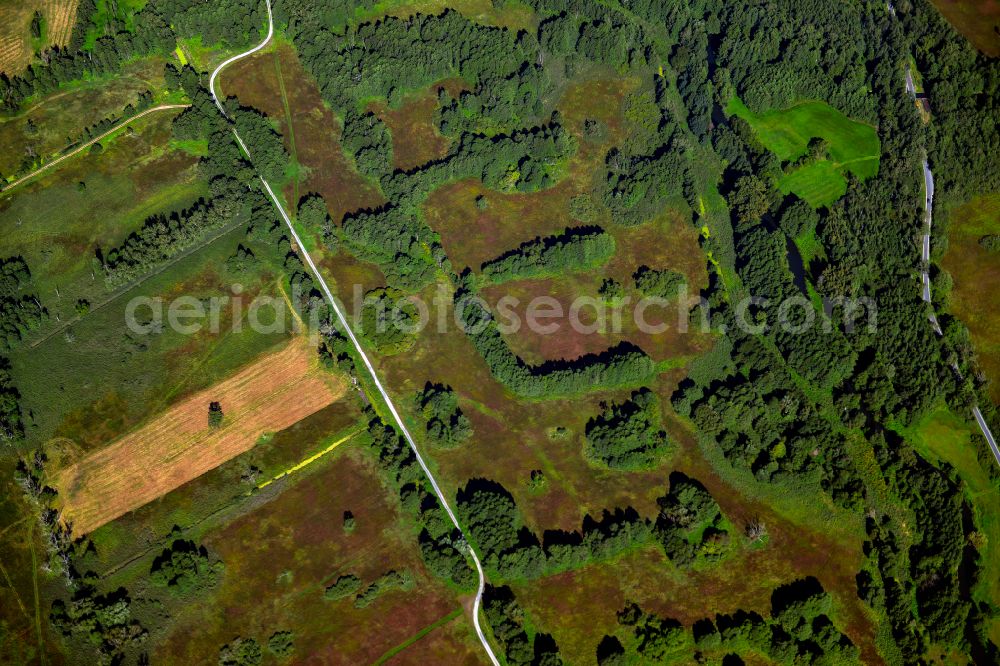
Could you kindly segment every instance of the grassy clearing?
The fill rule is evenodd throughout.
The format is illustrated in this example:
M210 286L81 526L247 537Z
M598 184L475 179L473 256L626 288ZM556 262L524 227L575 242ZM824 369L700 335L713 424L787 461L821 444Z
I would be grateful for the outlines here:
M15 174L22 175L30 170L25 165L31 163L36 167L40 157L50 160L77 140L85 129L108 117L119 117L126 105L135 103L140 93L147 90L153 91L157 103L163 102L167 97L155 94L163 89L163 59L149 58L125 65L121 73L110 80L86 80L73 83L48 96L36 100L17 114L0 116L0 143L5 149L0 155L0 173L12 181ZM29 153L39 157L32 159Z
M852 556L848 564L839 559L848 549L835 545L836 554L827 550L814 534L777 521L765 513L759 516L766 524L770 533L769 544L763 548L748 544L737 528L731 537L738 542L735 553L721 565L703 570L682 570L677 568L655 547L629 553L613 561L550 577L538 582L515 585L517 597L531 615L554 636L567 663L591 663L598 642L605 633L613 633L617 625L616 613L632 600L644 608L689 625L700 619L738 610L755 611L765 615L769 612L771 593L776 586L806 575L817 575L825 588L835 595L839 615L853 640L873 654L868 634L871 630L850 588L845 588L856 572L849 568L858 559ZM735 507L731 496L718 495L726 512L742 521L753 516L743 512L755 510L753 506Z
M995 402L1000 402L1000 257L979 245L978 238L988 234L1000 234L1000 193L979 197L951 212L949 228L949 247L940 264L952 275L954 283L949 308L969 329L980 365L991 382L990 392Z
M795 170L780 179L778 185L781 192L786 195L793 193L814 207L819 207L836 201L847 192L847 182L833 164L827 161L821 161Z
M783 110L773 110L758 114L747 108L739 98L734 97L727 106L727 113L745 119L753 128L761 142L784 162L793 161L806 154L810 138L821 138L829 143L829 159L823 159L790 172L780 179L779 187L784 194L793 193L815 207L829 205L845 193L847 185L843 172L848 171L863 180L875 176L879 166L880 144L875 128L869 125L854 121L824 102L811 101L798 104Z
M435 159L443 158L449 150L450 139L441 135L435 122L437 107L436 84L422 94L409 95L398 109L390 109L382 102L372 104L369 108L385 122L392 136L393 164L397 169L408 170ZM461 81L450 81L454 89Z
M429 196L423 207L423 214L428 224L441 235L443 244L453 265L459 269L467 266L478 270L481 263L517 246L527 238L557 234L566 228L580 225L570 214L570 201L578 195L590 195L608 150L626 138L622 108L624 96L636 87L637 81L629 79L598 77L568 85L558 103L564 127L578 139L579 148L569 161L566 176L551 188L535 193L502 193L487 190L479 180L471 179L455 182L439 188ZM596 119L608 125L607 137L599 143L582 139L584 119ZM586 221L611 230L610 213L602 209L600 218ZM484 196L487 204L485 209L478 208L475 203L478 196Z
M607 230L616 238L616 254L606 266L590 272L529 281L525 280L484 288L482 294L491 305L504 297L516 297L517 303L510 309L523 322L527 321L527 307L536 297L552 297L563 314L550 322L559 326L555 332L532 330L527 326L508 336L506 341L516 353L530 363L540 363L549 359L574 358L587 353L598 353L622 341L628 341L638 345L656 361L683 361L708 350L710 339L695 325L683 332L681 324L688 324L687 305L674 298L665 306L650 307L642 312L643 323L656 329L639 326L633 307L643 296L634 289L633 273L639 265L676 270L685 275L689 294L696 294L708 284L704 258L698 246L696 229L686 220L671 211L649 223L632 229L613 226ZM569 317L573 303L579 297L599 298L598 290L606 278L614 279L625 287L626 303L621 309L605 309L601 315L596 307L583 307L576 315L582 328L576 329ZM500 218L502 226L516 226L515 218Z
M246 307L237 315L234 299L221 310L219 333L213 333L209 326L193 335L184 335L165 326L162 332L139 336L126 327L125 311L131 297L165 298L186 295L200 299L233 297L230 279L219 271L243 237L243 228L239 228L188 256L99 309L95 309L74 324L36 346L22 345L11 356L25 410L34 416L28 434L29 443L39 444L55 436L68 438L87 450L112 440L187 393L210 385L285 338L286 333L255 333L246 323ZM247 289L240 298L244 304L259 294L278 295L273 278L263 276L246 276L241 281Z
M26 259L32 272L35 292L46 304L54 318L69 318L78 298L96 299L105 294L105 289L92 274L95 249L118 243L129 233L139 228L148 215L188 203L207 192L207 186L198 179L192 158L164 150L171 119L152 114L137 122L135 135L121 139L100 155L84 155L33 181L17 192L0 200L0 255L7 256L18 254Z
M965 485L966 496L973 502L977 530L985 537L986 549L984 571L1000 571L1000 488L979 462L970 438L978 430L942 406L926 415L905 433L909 440L924 457L935 464L944 461L953 465ZM976 596L995 605L1000 605L1000 577L987 575L980 580Z
M356 173L345 157L338 141L341 131L340 123L324 104L314 83L303 70L293 48L285 42L278 42L273 53L265 51L235 63L222 73L220 84L227 94L237 96L243 104L254 106L267 114L270 119L276 122L290 153L294 150L299 166L293 179L286 185L282 193L294 210L297 192L322 194L335 221L339 222L346 213L364 207L374 207L385 201L380 194ZM294 114L286 113L281 89L289 100L294 100ZM274 63L276 57L279 61L281 79Z
M131 296L169 296L184 288L196 295L232 295L219 270L242 237L242 229L219 238L207 249L194 251L129 291L109 293L95 264L95 249L117 245L150 215L186 206L207 192L207 185L198 176L192 156L168 150L169 118L150 116L141 120L135 135L123 137L101 155L87 155L31 183L13 197L0 200L0 228L10 232L0 235L0 255L23 255L35 277L33 288L51 315L43 330L12 354L25 407L33 416L28 441L37 444L59 433L87 448L112 439L126 427L147 416L149 406L160 404L163 398L211 383L217 370L231 370L281 339L279 335L257 337L251 330L219 336L181 336L170 331L144 339L135 337L125 327L125 308ZM273 289L270 276L248 275L241 280L251 294ZM90 311L82 318L76 313L79 300L90 302ZM191 369L198 366L207 376L192 376Z
M102 590L124 585L139 596L156 598L154 603L133 605L133 613L151 632L146 648L166 663L201 663L216 656L220 647L238 635L254 638L263 645L274 630L294 631L295 663L314 661L333 664L370 663L435 621L454 612L458 604L451 592L424 571L410 527L397 515L395 495L383 487L369 457L359 450L366 440L358 401L346 397L266 439L250 450L150 503L104 526L92 534L97 551L86 556L86 567L102 573ZM203 544L226 564L220 584L198 593L199 604L159 592L148 585L147 576L153 558L163 549L175 524L183 537ZM344 572L358 575L366 584L391 569L410 572L416 584L412 590L388 592L365 609L357 609L349 600L333 602L324 599L324 588ZM253 478L272 478L303 460L312 459L346 436L352 439L295 473L252 493ZM470 638L450 643L450 655L473 654L476 646L466 622L455 622ZM342 528L341 515L350 510L356 518L356 528L349 533Z
M277 628L295 631L295 660L339 664L370 663L424 627L453 610L457 604L451 594L425 572L408 527L403 525L373 470L351 448L342 448L326 459L313 474L298 477L295 483L250 513L236 516L203 537L207 547L225 562L226 572L219 586L204 596L203 603L175 609L169 634L152 640L155 651L168 661L191 664L213 654L235 635L254 636L259 642ZM380 596L369 608L357 609L347 600L332 602L324 599L323 588L344 573L353 573L368 583L390 569L405 570L414 576L415 588L406 592L396 591ZM348 535L342 528L340 516L348 509L356 516L356 529Z

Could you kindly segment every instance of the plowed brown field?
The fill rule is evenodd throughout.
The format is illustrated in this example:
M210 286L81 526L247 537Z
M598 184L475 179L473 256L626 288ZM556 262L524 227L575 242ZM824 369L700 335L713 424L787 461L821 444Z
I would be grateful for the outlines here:
M62 506L62 520L73 524L74 535L86 534L106 523L161 496L253 447L263 435L285 429L335 401L345 392L345 384L320 368L314 351L302 337L277 352L266 355L219 384L186 398L154 418L144 426L56 473L55 484ZM211 429L208 424L208 405L214 401L219 402L225 415L221 428Z

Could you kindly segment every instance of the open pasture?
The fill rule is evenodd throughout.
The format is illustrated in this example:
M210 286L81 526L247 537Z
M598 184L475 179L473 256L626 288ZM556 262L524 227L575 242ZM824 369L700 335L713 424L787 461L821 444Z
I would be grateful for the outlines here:
M734 97L728 104L726 111L747 121L765 147L774 153L784 162L794 161L807 153L810 140L818 137L828 143L828 157L790 171L778 182L782 193L794 193L814 207L829 205L845 193L847 184L843 171L848 171L862 180L878 175L880 144L875 128L869 125L854 121L824 102L814 101L802 102L786 109L755 113L746 107L740 99Z

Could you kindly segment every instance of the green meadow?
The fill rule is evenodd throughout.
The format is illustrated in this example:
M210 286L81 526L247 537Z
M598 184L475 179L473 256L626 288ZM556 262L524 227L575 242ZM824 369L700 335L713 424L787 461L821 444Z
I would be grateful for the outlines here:
M738 97L734 97L727 106L726 112L746 120L751 126L763 145L785 162L793 162L807 153L810 140L819 137L828 143L829 148L827 157L790 170L777 183L783 194L794 194L816 208L830 205L847 192L846 171L863 180L877 175L879 166L880 142L874 127L852 120L825 102L809 101L781 110L771 110L758 114L750 110Z

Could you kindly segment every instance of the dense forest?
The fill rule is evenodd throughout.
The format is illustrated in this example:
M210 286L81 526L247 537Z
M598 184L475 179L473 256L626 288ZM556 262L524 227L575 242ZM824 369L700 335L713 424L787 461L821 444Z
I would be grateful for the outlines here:
M566 230L561 234L544 238L537 238L522 244L517 248L483 264L482 275L487 283L498 284L508 281L559 275L567 273L589 271L606 263L614 254L615 242L613 237L598 227L591 228L580 227Z

